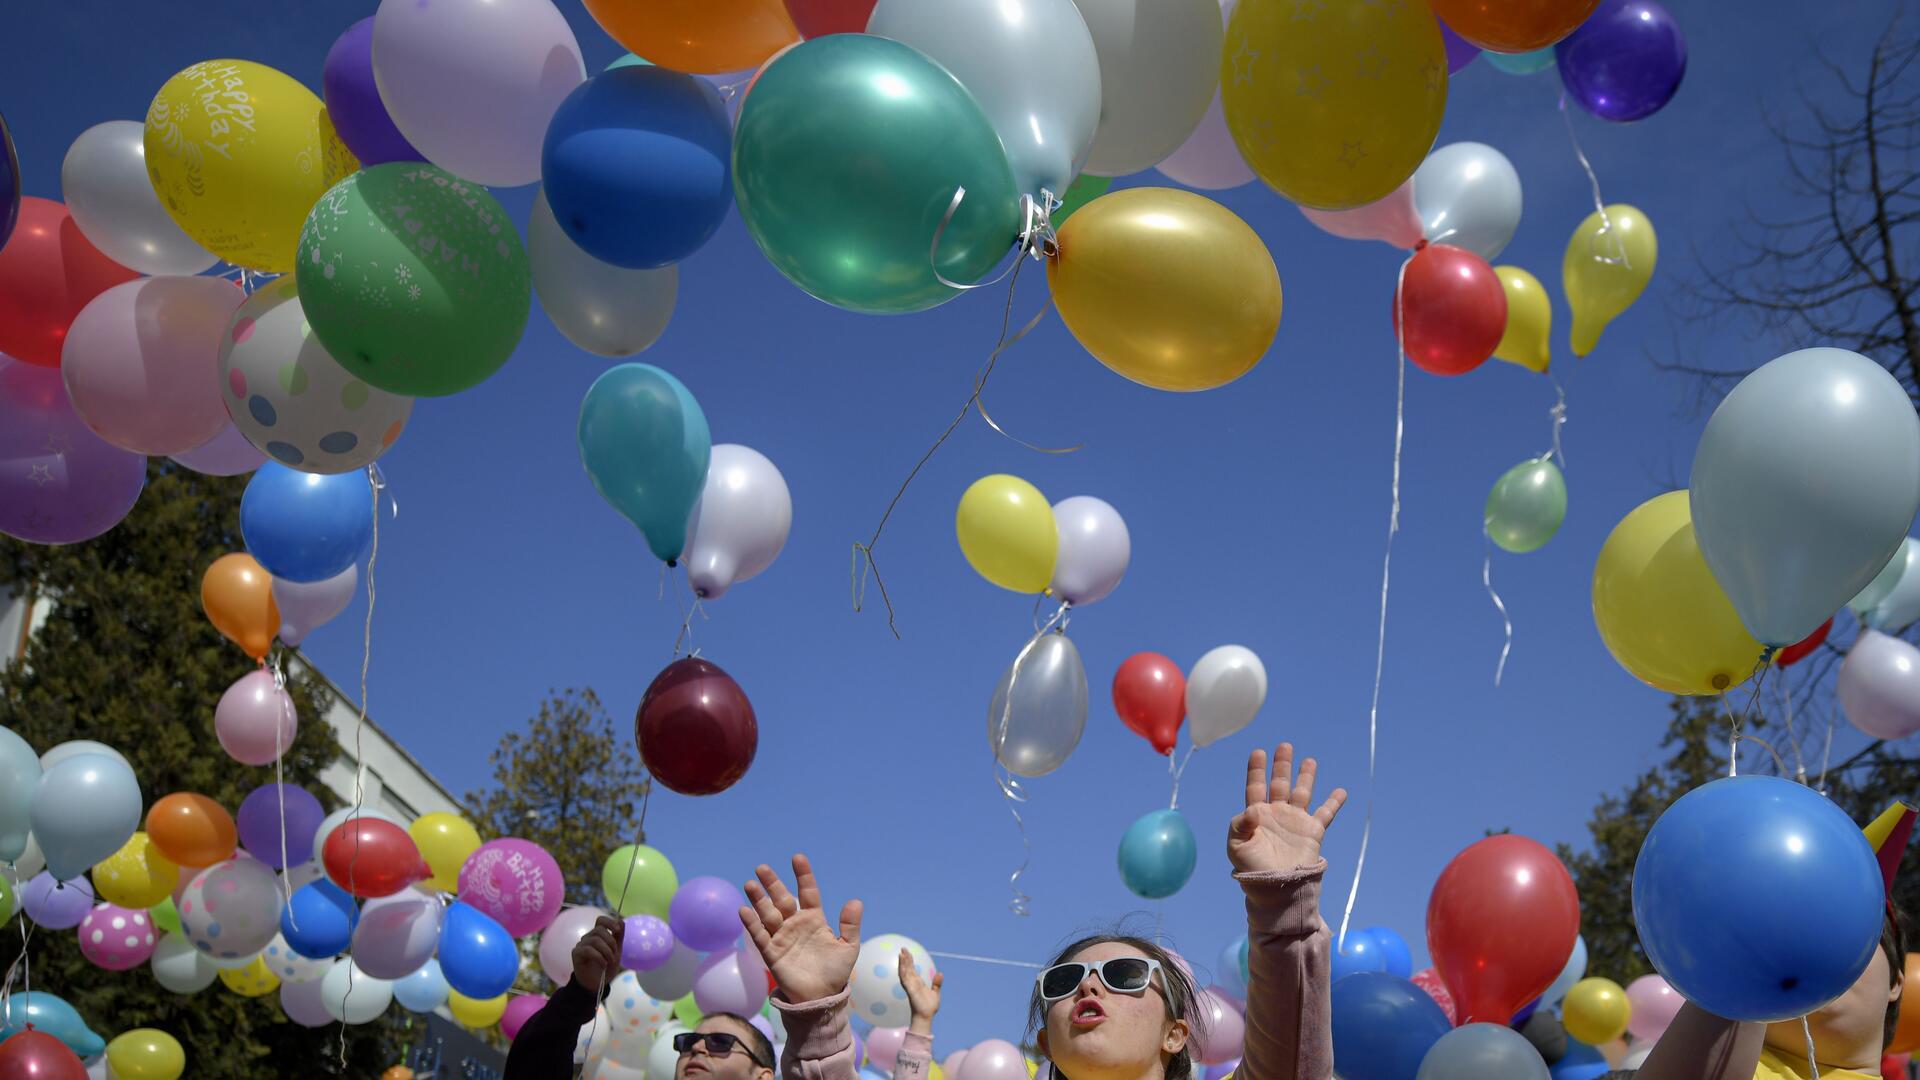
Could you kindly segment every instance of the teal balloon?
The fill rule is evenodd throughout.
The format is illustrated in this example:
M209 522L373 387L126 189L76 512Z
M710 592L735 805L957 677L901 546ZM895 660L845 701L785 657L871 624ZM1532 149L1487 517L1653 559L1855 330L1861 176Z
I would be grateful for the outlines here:
M1020 228L1019 196L1005 151L993 127L969 92L941 66L906 44L861 33L820 37L798 45L764 70L742 108L734 143L735 201L752 236L771 263L804 291L835 306L863 313L890 314L926 310L959 295L936 277L931 244L958 186L967 192L939 240L938 272L953 282L972 283L987 275L1008 251Z
M1118 853L1118 864L1122 880L1132 892L1146 899L1161 899L1177 893L1192 876L1197 860L1197 846L1191 827L1177 810L1152 811L1133 823L1123 836Z
M43 774L38 753L20 736L9 728L0 727L0 862L12 863L24 853L28 845L31 825L30 816L32 797Z
M1496 545L1511 553L1529 553L1545 545L1557 532L1565 518L1567 497L1563 473L1554 463L1543 458L1534 458L1510 469L1497 481L1487 499L1484 520L1487 534Z
M1541 49L1517 54L1506 54L1483 50L1482 55L1491 66L1506 74L1520 76L1536 74L1555 67L1555 50L1552 45Z
M672 566L686 546L689 517L704 488L711 454L711 436L705 415L689 390L672 375L654 366L634 363L612 367L594 382L583 401L577 430L583 464L599 495L641 529L654 555Z
M104 1053L106 1043L103 1037L91 1030L74 1007L59 996L41 991L16 991L7 998L4 1015L0 1015L0 1043L30 1027L58 1039L82 1059Z

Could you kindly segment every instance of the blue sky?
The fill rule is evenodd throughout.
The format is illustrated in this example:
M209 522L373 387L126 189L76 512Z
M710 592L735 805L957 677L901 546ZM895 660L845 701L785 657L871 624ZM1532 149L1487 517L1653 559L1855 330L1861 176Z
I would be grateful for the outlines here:
M773 569L710 606L695 641L749 692L762 724L759 760L737 788L711 799L655 798L647 831L683 873L743 877L754 863L809 851L832 898L865 897L869 933L902 932L937 950L1037 961L1071 932L1153 907L1125 892L1113 863L1122 830L1168 797L1165 763L1114 718L1107 686L1124 657L1150 648L1189 665L1213 645L1237 641L1264 656L1273 686L1252 728L1196 756L1180 799L1202 842L1199 872L1162 910L1166 933L1204 970L1240 927L1223 845L1247 750L1291 738L1356 799L1330 836L1326 914L1336 921L1359 844L1366 792L1367 723L1394 420L1393 250L1327 237L1258 183L1220 196L1267 240L1284 281L1286 309L1274 348L1248 377L1211 393L1178 397L1133 386L1094 362L1053 317L1003 358L987 398L1004 427L1040 444L1086 443L1074 456L1037 456L970 420L921 475L877 548L904 634L894 641L879 608L849 609L849 544L867 535L903 475L960 404L996 333L1003 294L991 289L914 317L857 317L807 298L766 263L735 216L682 268L680 305L662 342L641 358L675 372L702 402L717 441L745 442L776 461L794 493L793 538ZM1540 553L1496 558L1493 574L1517 627L1504 687L1492 685L1501 625L1479 582L1483 498L1501 471L1548 446L1551 385L1500 362L1453 381L1409 371L1402 530L1395 554L1373 841L1355 923L1397 926L1422 955L1425 896L1446 860L1490 826L1579 844L1594 800L1658 760L1667 701L1617 668L1594 632L1587 598L1593 559L1609 529L1627 510L1686 476L1700 424L1692 384L1654 370L1655 354L1709 366L1750 366L1813 341L1768 342L1677 326L1663 303L1698 263L1730 252L1742 205L1777 201L1784 177L1762 110L1792 111L1795 82L1832 97L1813 51L1863 61L1891 6L1758 0L1731 11L1675 0L1691 51L1685 85L1665 112L1631 127L1574 118L1609 200L1638 205L1659 229L1662 259L1649 292L1580 364L1565 355L1566 308L1556 299L1555 362L1569 393L1567 525ZM456 792L484 783L495 739L525 722L549 687L594 686L622 725L671 651L681 612L637 532L598 499L581 470L573 435L580 396L608 363L571 347L536 310L516 357L491 381L452 399L424 400L384 465L403 512L382 525L369 697L372 714ZM991 776L983 715L996 680L1028 635L1031 600L998 590L969 571L952 536L952 508L968 482L996 470L1025 475L1052 499L1092 493L1117 506L1133 532L1133 566L1118 592L1072 619L1094 693L1085 739L1065 768L1031 784L1032 916L1015 918L1004 904L1020 844ZM317 89L327 46L374 3L162 4L26 4L10 18L0 92L30 194L55 198L65 147L91 123L141 118L156 87L189 62L228 55L272 64ZM1556 108L1556 77L1509 78L1479 62L1454 78L1442 141L1485 140L1511 157L1525 184L1526 216L1503 261L1530 268L1555 294L1566 236L1592 205ZM1009 968L951 962L938 1052L1019 1033L1028 975ZM307 643L321 667L351 687L361 659L360 605ZM620 52L573 0L560 0L594 71ZM1020 319L1045 300L1041 275L1024 275ZM523 226L533 187L498 193ZM1843 729L1835 755L1861 741Z

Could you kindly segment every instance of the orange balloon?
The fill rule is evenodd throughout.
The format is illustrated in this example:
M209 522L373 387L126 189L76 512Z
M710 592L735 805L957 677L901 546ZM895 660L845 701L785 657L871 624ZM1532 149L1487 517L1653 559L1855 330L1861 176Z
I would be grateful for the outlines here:
M1582 24L1596 8L1598 0L1431 0L1432 11L1449 29L1473 45L1499 53L1522 53L1544 48L1561 40Z
M404 1065L395 1065L386 1070L381 1076L380 1080L414 1080L415 1076L414 1071Z
M255 660L264 660L280 627L280 616L272 590L272 578L249 554L229 553L214 561L204 574L202 584L203 607L211 623Z
M168 860L182 867L204 868L232 857L237 847L237 833L234 821L226 809L211 798L195 793L172 793L156 801L147 813L146 828L150 843Z
M588 12L611 37L637 55L657 65L679 71L700 74L718 74L756 67L787 45L801 40L782 0L584 0Z
M1893 1036L1885 1052L1889 1054L1897 1054L1920 1050L1920 995L1920 970L1920 953L1909 952L1905 958L1901 1007Z

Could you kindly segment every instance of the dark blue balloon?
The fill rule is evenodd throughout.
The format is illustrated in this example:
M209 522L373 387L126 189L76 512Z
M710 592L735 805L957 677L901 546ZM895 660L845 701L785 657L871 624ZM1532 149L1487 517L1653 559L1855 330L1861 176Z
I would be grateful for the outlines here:
M1549 1069L1552 1080L1597 1080L1611 1071L1611 1067L1598 1049L1590 1045L1569 1039L1567 1053Z
M1554 47L1557 67L1567 94L1595 116L1607 121L1626 122L1642 119L1658 111L1674 96L1685 74L1688 53L1680 29L1667 10L1653 0L1604 0L1583 24Z
M1530 1001L1514 1014L1509 1026L1520 1028L1533 1016L1541 1003L1541 999L1536 998Z
M336 884L323 878L310 883L294 891L287 906L283 909L280 922L282 935L291 950L308 959L323 959L336 956L349 948L360 913L354 899Z
M1379 926L1367 928L1365 932L1373 937L1380 949L1385 961L1387 973L1403 978L1410 978L1414 971L1411 951L1405 939L1396 931L1389 927Z
M516 944L499 923L472 906L456 900L448 906L443 920L438 955L441 971L450 987L468 997L483 1000L499 996L511 987L519 969L520 959Z
M21 179L17 152L4 116L0 114L0 154L4 154L4 160L0 162L0 246L4 246L12 232L19 214L21 197Z
M1428 1052L1452 1027L1438 1003L1409 980L1381 972L1364 972L1336 981L1331 992L1332 1034L1335 1061L1344 1080L1412 1080Z
M1152 811L1136 820L1124 834L1118 852L1118 866L1123 882L1135 894L1148 899L1161 899L1177 893L1191 877L1197 861L1197 846L1191 827L1176 809Z
M719 92L707 81L654 66L629 66L610 70L585 81L563 101L547 127L542 158L543 191L556 220L568 237L592 258L625 268L656 268L681 261L705 244L721 224L732 201L731 160L732 126Z
M1387 957L1382 947L1371 931L1355 930L1348 932L1331 957L1331 978L1336 983L1351 975L1365 973L1387 973Z
M1885 893L1875 856L1860 828L1835 804L1808 787L1777 777L1744 776L1716 780L1684 794L1655 822L1641 848L1633 875L1632 906L1639 938L1651 963L1683 997L1716 1015L1741 1022L1772 1022L1801 1016L1821 1008L1849 989L1869 962L1881 935Z
M255 471L243 495L240 513L241 530L247 549L272 577L308 584L332 578L357 561L371 544L374 509L372 485L363 470L329 476L302 472L269 460Z

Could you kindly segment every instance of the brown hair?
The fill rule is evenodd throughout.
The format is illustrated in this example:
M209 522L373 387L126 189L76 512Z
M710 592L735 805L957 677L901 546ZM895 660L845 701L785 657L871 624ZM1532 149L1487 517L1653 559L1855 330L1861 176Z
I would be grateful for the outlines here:
M736 1022L746 1033L744 1038L750 1053L756 1064L762 1067L778 1070L778 1066L770 1039L753 1024L750 1019L735 1013L721 1011L703 1014L702 1020L721 1018Z
M1199 991L1184 964L1168 949L1142 937L1122 932L1091 934L1071 942L1059 950L1045 967L1050 967L1067 961L1085 949L1104 943L1119 943L1138 950L1142 955L1158 962L1161 974L1169 1018L1186 1021L1190 1030L1188 1043L1167 1062L1164 1080L1192 1080L1195 1075L1192 1047L1203 1029L1204 1019L1195 1006ZM1048 1003L1042 1000L1037 979L1030 997L1026 1042L1034 1045L1036 1033L1044 1028ZM1052 1067L1053 1080L1067 1080L1057 1067Z
M1886 907L1886 914L1880 946L1888 958L1890 973L1890 988L1900 986L1904 979L1906 947L1906 920L1904 914L1889 901ZM1896 999L1888 1003L1883 1026L1883 1054L1892 1041L1903 1000Z

